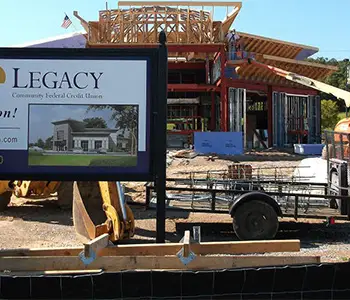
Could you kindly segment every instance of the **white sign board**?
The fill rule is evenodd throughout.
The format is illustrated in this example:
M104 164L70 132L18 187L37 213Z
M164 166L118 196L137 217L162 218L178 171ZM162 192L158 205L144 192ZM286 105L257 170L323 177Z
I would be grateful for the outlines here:
M30 135L37 135L43 140L50 137L47 127L51 126L52 122L67 119L73 119L79 121L90 116L88 112L82 112L84 106L89 107L93 105L138 105L138 124L144 124L146 119L146 61L109 61L103 60L87 61L75 60L63 62L59 60L7 60L0 60L0 92L2 105L0 112L0 149L18 149L27 150L30 143ZM145 141L146 131L145 126L140 126L138 133L138 151L145 151ZM40 133L31 132L31 125L35 131L40 129L43 134L41 138ZM41 106L41 108L31 110L32 106Z

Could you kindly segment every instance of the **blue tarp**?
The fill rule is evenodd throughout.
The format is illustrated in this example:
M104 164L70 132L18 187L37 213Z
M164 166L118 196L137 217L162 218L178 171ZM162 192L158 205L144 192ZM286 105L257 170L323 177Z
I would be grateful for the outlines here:
M322 150L324 146L324 144L294 144L294 151L296 154L309 155L320 155L322 154Z
M194 132L194 149L197 153L204 154L208 154L213 153L225 155L240 155L244 153L243 144L243 136L242 132Z

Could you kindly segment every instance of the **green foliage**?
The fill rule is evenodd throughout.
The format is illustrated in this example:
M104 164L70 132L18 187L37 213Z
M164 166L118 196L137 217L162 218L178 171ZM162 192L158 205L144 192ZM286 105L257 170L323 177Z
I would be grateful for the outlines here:
M43 140L40 138L39 138L36 144L36 146L41 147L39 148L44 148L45 144Z
M322 131L325 130L334 130L334 128L337 123L340 119L339 114L339 110L337 105L335 101L331 100L321 100L321 125Z
M43 155L42 153L34 151L29 151L28 160L28 165L54 166L111 166L118 166L122 167L137 166L137 156L113 156L103 155L103 157L96 157L99 155L85 155L87 154L79 155L78 154L70 155L61 154L55 155Z
M112 166L119 167L127 167L136 166L137 164L137 157L135 156L119 156L121 157L107 158L109 159L101 158L96 158L92 159L89 165L90 166L110 167Z
M99 117L94 117L90 118L86 118L83 120L86 124L86 128L107 128L107 124L105 120L103 118Z
M50 137L45 140L45 142L44 149L49 150L53 149L52 148L53 136Z
M130 144L131 152L132 156L137 153L137 144L138 140L137 139L138 117L138 107L131 105L90 105L86 111L95 111L107 109L111 109L112 113L111 120L114 120L116 123L115 128L125 133L126 129L130 132L131 138L131 146Z
M347 80L347 67L349 64L349 62L342 60L339 61L333 58L331 59L320 57L318 58L307 58L306 61L323 64L332 66L336 66L338 67L338 71L337 71L332 74L324 81L325 83L344 90L349 90L349 89L346 84ZM324 93L320 93L321 99L326 99L337 100L337 104L339 108L343 111L345 111L345 105L344 101L341 101L332 95Z

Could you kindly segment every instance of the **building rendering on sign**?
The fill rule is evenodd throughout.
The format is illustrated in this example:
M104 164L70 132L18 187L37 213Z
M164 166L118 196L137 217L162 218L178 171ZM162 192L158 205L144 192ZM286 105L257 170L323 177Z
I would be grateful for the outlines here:
M54 125L53 140L53 151L71 151L78 149L84 152L97 151L103 150L111 152L124 151L127 149L129 143L127 137L120 133L119 134L117 129L103 128L87 128L84 122L71 119L56 121L51 123Z
M193 143L192 138L195 132L207 131L216 132L242 132L244 137L244 145L246 149L276 147L289 147L295 143L319 143L321 135L320 118L320 99L316 90L285 79L267 70L252 64L239 65L241 57L252 57L259 62L323 82L328 76L337 71L337 67L307 61L306 59L318 52L318 48L256 35L237 30L240 48L233 53L227 38L242 7L242 2L170 2L159 5L148 2L129 2L118 1L118 8L98 11L98 21L86 21L75 12L86 32L61 37L54 41L42 41L25 47L100 48L138 47L145 44L158 44L158 34L154 34L165 28L169 58L168 63L168 146ZM213 17L219 6L232 9L223 21L214 20ZM212 10L198 10L198 7L212 8Z

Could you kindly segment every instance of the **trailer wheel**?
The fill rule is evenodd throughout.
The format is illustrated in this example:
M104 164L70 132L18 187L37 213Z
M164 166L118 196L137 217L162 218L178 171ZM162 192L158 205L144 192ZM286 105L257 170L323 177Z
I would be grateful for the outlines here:
M12 192L8 192L10 191L6 192L0 195L0 211L3 211L7 209L8 205L9 204L11 200Z
M233 228L237 236L241 240L254 240L273 239L278 231L279 225L277 213L273 207L267 203L263 201L255 200L251 200L239 206L235 212L233 219Z

